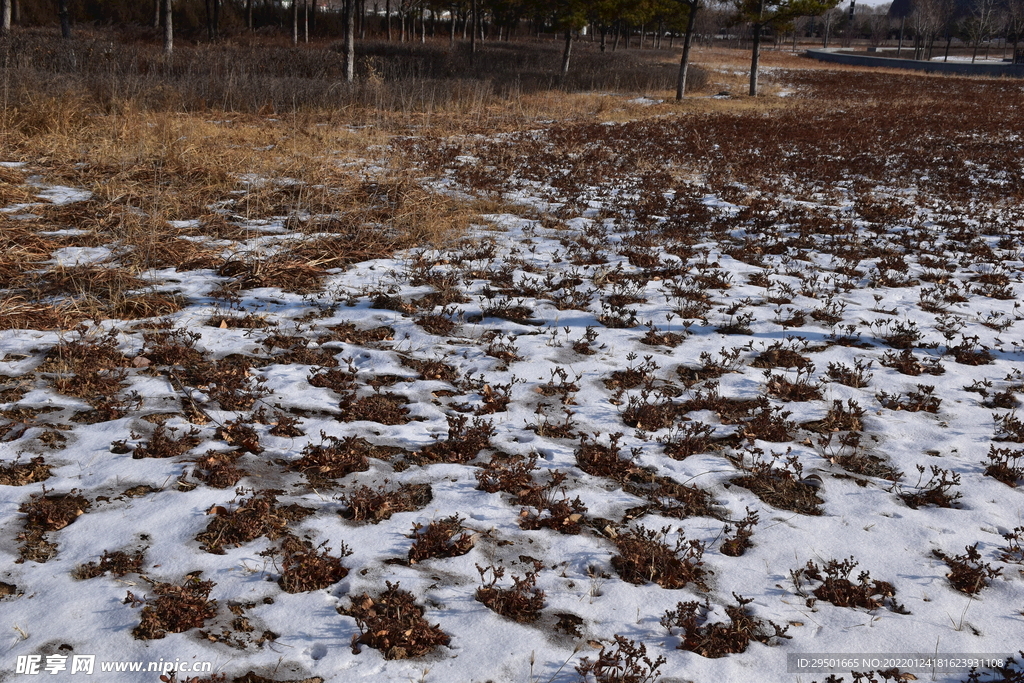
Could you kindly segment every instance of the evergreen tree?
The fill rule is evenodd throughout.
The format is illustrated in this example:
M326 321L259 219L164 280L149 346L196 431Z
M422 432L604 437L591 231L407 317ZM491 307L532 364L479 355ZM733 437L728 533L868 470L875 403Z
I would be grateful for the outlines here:
M749 22L752 26L753 37L749 95L757 96L757 88L759 53L762 31L766 28L778 28L801 16L817 16L838 5L841 0L735 0L740 19Z

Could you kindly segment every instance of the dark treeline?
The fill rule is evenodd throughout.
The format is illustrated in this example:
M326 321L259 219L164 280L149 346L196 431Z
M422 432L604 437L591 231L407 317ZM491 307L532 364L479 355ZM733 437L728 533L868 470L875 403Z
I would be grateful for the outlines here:
M265 32L278 30L289 34L297 24L299 36L341 36L348 11L353 10L356 36L418 41L426 37L447 37L453 40L506 40L562 31L569 26L573 31L588 30L610 49L662 45L663 39L677 37L685 31L688 8L696 3L682 0L294 0L171 0L174 29L186 33L235 33L246 30ZM158 28L163 20L163 0L0 0L0 6L9 6L13 26L59 25L63 7L70 25L91 24L101 26Z
M874 6L837 0L0 0L0 32L59 25L65 38L87 27L111 29L144 41L163 39L166 53L172 50L174 35L193 44L248 37L287 40L296 45L314 40L342 43L345 81L353 79L370 44L447 43L469 49L468 68L473 66L473 56L501 44L546 42L560 47L554 70L565 80L579 57L573 46L585 43L589 50L619 54L636 49L682 50L676 96L684 94L690 42L752 47L751 94L756 92L757 54L762 41L771 41L777 48L811 39L824 46L887 45L897 48L896 55L929 60L969 49L972 56L1012 57L1024 39L1024 0L895 0L892 5ZM378 44L370 52L389 51Z

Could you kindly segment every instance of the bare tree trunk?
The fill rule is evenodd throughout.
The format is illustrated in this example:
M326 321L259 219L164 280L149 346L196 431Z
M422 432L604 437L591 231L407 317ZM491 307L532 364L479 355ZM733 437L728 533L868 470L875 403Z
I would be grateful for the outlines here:
M355 32L355 0L346 0L345 5L346 14L345 23L345 67L346 81L350 83L354 81L354 70L355 56L354 52Z
M750 73L749 88L749 96L757 96L758 80L759 50L760 46L762 26L757 22L753 27L752 52L752 57Z
M567 75L569 67L572 47L572 28L566 28L564 37L565 43L561 68L561 78L564 79Z
M901 21L897 52L896 57L899 58L901 54L904 39L905 17L901 17Z
M455 14L455 7L451 6L449 10L450 16L450 45L454 45L455 39L455 31L456 27Z
M304 42L307 43L309 42L309 32L310 28L309 23L309 0L303 0L303 26Z
M160 27L162 4L161 0L154 0L153 4L154 6L154 11L152 23L152 28L156 29Z
M164 13L163 22L164 32L163 30L164 40L163 51L165 55L171 55L173 51L173 0L162 0Z
M393 39L391 17L391 0L386 0L385 6L386 20L385 19L386 27L387 41L392 41Z
M749 84L749 96L756 96L758 87L758 77L759 55L763 19L765 10L766 0L760 0L758 6L758 16L752 27L752 54Z
M6 36L10 34L12 22L12 0L0 0L0 35Z
M254 31L253 10L253 0L246 0L246 7L245 11L246 21L246 26L249 31Z
M472 62L477 51L477 39L479 18L478 15L478 0L472 0L471 10L472 14L472 21L470 45L471 61Z
M68 5L68 0L58 0L58 14L60 21L62 39L69 39L71 36L70 17Z
M687 24L685 33L680 67L677 80L676 99L681 101L685 94L686 80L688 69L690 52L697 10L697 1L689 4Z
M205 0L206 24L208 36L208 40L212 41L214 39L213 16L213 4L214 0Z
M292 44L297 45L299 41L299 5L298 0L292 0L291 8L292 30Z

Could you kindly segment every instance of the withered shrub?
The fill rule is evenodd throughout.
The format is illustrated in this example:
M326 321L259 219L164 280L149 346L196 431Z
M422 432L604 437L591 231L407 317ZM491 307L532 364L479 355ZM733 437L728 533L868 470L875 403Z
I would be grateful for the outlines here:
M719 658L729 654L745 652L751 640L767 644L774 638L791 638L786 633L788 629L772 622L756 619L745 606L753 601L733 593L738 604L724 608L730 619L730 624L718 622L708 624L706 618L711 606L693 601L677 604L676 609L667 611L660 622L671 634L673 628L681 628L685 633L677 649L687 650L708 658Z
M703 589L706 571L703 567L704 544L696 539L687 540L683 534L679 532L674 546L668 545L665 540L669 532L668 526L658 531L641 527L625 532L612 539L619 553L612 560L612 564L623 580L640 585L651 582L668 589L679 589L692 582Z
M425 527L419 524L414 525L413 531L415 539L408 553L409 562L413 564L429 558L443 558L460 556L469 552L475 544L476 535L463 526L463 519L458 514L432 522Z
M153 589L155 597L139 600L130 591L124 602L133 606L144 605L140 624L133 629L132 633L135 638L141 640L161 639L169 633L178 633L203 626L206 620L215 617L217 609L217 602L208 599L210 592L215 585L212 581L199 581L199 572L195 572L181 585L166 583L156 583Z
M381 651L385 659L393 660L425 656L441 645L447 646L451 638L437 626L432 626L423 618L425 609L417 604L412 594L399 588L399 583L386 582L387 589L375 598L365 594L352 597L350 608L338 608L339 613L354 617L362 635L353 636L352 645L354 653L358 654L360 645L365 645Z
M240 502L232 511L222 506L215 506L208 512L215 515L205 530L195 537L204 551L215 554L223 554L226 547L238 546L264 536L273 541L285 535L289 523L307 517L313 510L293 504L280 508L277 503L277 490L262 490L254 493L251 497Z
M283 555L281 576L278 582L283 591L290 593L306 592L327 588L341 580L348 575L349 570L342 565L341 558L351 555L351 551L345 544L341 543L338 556L329 555L330 548L325 546L313 548L310 543L293 536L286 536L282 544Z
M536 587L537 571L528 572L525 577L512 576L513 586L509 588L498 587L497 583L505 574L504 568L492 566L486 568L476 565L478 571L484 584L477 589L475 598L496 613L520 623L531 623L537 620L544 605L545 592ZM487 581L487 572L491 572L491 579Z

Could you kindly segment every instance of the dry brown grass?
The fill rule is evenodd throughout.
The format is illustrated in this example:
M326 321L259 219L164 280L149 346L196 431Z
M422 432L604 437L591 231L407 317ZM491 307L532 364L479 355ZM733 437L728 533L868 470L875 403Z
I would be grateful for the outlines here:
M51 330L72 328L86 318L77 314L66 305L56 305L34 301L21 295L9 295L0 297L0 328L5 330L18 329Z
M152 267L216 268L222 265L212 251L182 237L199 236L238 239L249 236L244 220L289 217L289 226L305 233L328 233L245 273L223 293L276 280L297 293L318 288L324 270L414 245L445 243L462 232L486 207L453 200L424 189L412 166L416 163L399 149L381 153L395 137L411 133L434 144L469 134L520 130L540 120L591 123L639 120L673 112L756 111L790 105L785 98L715 100L697 96L677 105L668 90L641 92L666 101L653 107L633 101L633 95L613 95L599 90L574 92L534 87L515 92L472 81L452 80L443 101L423 100L404 106L383 106L384 89L398 87L369 80L344 108L310 106L284 114L278 110L219 111L215 108L178 107L180 83L166 82L157 87L140 75L130 97L99 96L74 79L63 90L46 79L33 90L27 88L24 74L11 72L16 93L0 119L0 156L6 160L30 160L29 169L1 169L0 196L3 204L30 199L33 193L23 183L29 173L39 173L44 180L90 191L90 201L33 208L36 218L25 222L17 237L4 235L4 255L0 257L0 281L21 281L28 264L48 259L55 244L37 233L74 226L88 232L74 237L76 245L101 245L117 241L123 248L117 259L127 278ZM2 326L57 328L85 318L148 318L178 310L173 298L127 293L123 287L96 297L77 296L69 310L28 309L13 299L2 304L15 309ZM729 70L742 68L745 50L697 50L694 63ZM765 53L765 65L806 67L808 62L788 55ZM666 69L672 53L651 51L633 58ZM172 227L168 221L193 221L192 225ZM385 230L364 228L367 223L384 224ZM209 59L224 59L220 50L213 50Z
M219 266L213 252L193 242L176 239L191 236L243 239L251 235L242 225L245 220L308 215L324 217L295 221L292 226L308 234L322 234L274 261L251 266L234 285L248 288L270 282L316 282L324 269L368 258L390 255L397 248L429 244L440 245L458 236L477 214L471 208L429 192L404 169L402 159L384 161L391 167L364 175L343 166L375 158L370 148L388 140L382 131L354 130L334 112L305 115L284 121L249 115L216 113L188 115L134 112L107 114L93 112L73 130L55 121L39 122L44 117L64 117L78 102L39 101L40 111L19 111L6 116L1 154L6 158L31 158L45 181L88 189L94 198L87 202L33 209L37 217L4 237L5 254L0 260L0 281L21 285L27 264L46 260L56 245L37 233L73 225L90 230L92 244L122 244L121 267L111 271L125 275L118 292L123 293L138 269L171 265L184 269ZM174 309L170 300L143 306L111 303L113 282L96 306L108 315L141 316L148 311L157 316ZM82 296L81 283L98 285L96 277L82 281L78 267L73 273L50 271L41 276L43 283L25 283L52 293L74 283ZM195 221L194 226L171 227L171 220ZM210 206L225 206L225 211L211 211Z
M304 233L330 232L262 273L264 277L291 276L306 278L311 268L330 268L370 256L390 254L396 247L444 242L464 229L474 213L424 189L404 171L402 159L382 160L387 168L370 173L367 180L344 163L373 159L371 148L388 140L381 130L354 129L335 111L279 119L223 112L188 114L136 111L100 112L70 95L62 99L46 98L0 117L0 154L6 159L30 159L45 181L88 190L94 197L86 202L32 209L37 218L20 225L17 234L4 232L0 280L17 282L28 264L45 260L57 245L37 233L72 226L91 231L91 242L102 245L116 241L124 247L120 271L128 277L140 269L172 265L184 269L218 266L217 258L198 244L178 238L199 235L238 239L249 236L240 223L245 220L302 215L329 215L335 217L296 224ZM5 204L30 198L21 175L6 169L0 193ZM382 220L388 230L367 232L362 226L368 220ZM47 284L52 288L67 280L55 271ZM172 227L168 221L194 221L194 227ZM83 105L89 116L71 114Z

